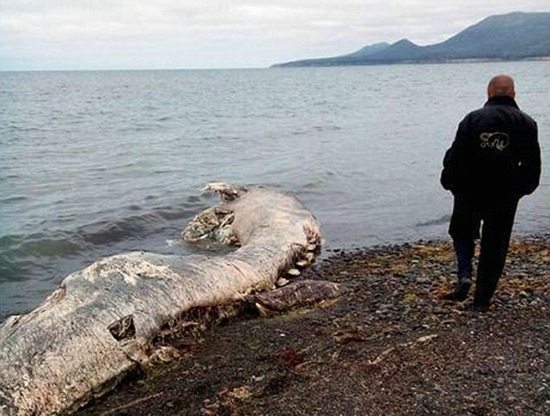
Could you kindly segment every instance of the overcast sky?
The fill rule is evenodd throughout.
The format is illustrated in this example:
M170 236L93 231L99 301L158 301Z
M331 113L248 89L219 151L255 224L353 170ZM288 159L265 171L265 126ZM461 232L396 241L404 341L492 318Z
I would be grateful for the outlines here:
M405 38L421 45L438 43L488 16L516 11L550 11L549 0L230 0L0 0L0 70L112 69L233 68L255 68L298 59L325 57L351 53L366 45L381 42L393 42Z

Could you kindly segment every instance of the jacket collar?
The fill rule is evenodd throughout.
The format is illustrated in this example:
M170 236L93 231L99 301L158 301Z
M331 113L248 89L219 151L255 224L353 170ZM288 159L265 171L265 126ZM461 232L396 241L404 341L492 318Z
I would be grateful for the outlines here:
M514 98L507 96L495 96L491 98L485 103L485 106L504 105L506 105L514 107L519 109L519 107L514 99Z

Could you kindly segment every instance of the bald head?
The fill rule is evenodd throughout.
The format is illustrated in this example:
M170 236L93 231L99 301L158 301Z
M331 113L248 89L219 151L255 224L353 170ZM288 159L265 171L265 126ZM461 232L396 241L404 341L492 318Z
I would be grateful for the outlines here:
M497 75L492 78L489 82L487 89L487 94L489 99L496 96L507 96L513 98L515 97L515 91L514 82L513 78L507 75Z

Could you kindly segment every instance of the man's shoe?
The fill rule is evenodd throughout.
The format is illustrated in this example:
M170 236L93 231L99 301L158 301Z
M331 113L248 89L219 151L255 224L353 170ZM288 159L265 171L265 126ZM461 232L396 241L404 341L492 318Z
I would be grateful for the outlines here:
M467 298L472 282L470 279L464 279L457 283L456 287L453 291L447 294L442 297L443 300L456 301L463 301Z
M477 312L484 313L489 311L489 304L485 303L478 303L474 302L472 306L472 310L475 312Z

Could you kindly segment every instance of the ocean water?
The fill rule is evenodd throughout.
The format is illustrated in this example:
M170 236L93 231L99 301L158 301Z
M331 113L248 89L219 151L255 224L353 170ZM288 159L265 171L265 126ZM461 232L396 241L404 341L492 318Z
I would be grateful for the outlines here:
M545 169L539 191L523 200L516 219L516 235L550 232L550 99L550 62L489 63L289 69L0 73L0 320L36 307L67 275L105 256L135 249L186 255L192 250L179 241L180 232L192 216L217 201L200 193L204 184L213 181L270 186L295 195L319 218L327 249L359 247L445 237L452 199L437 183L443 155L453 139L457 124L467 112L484 104L486 82L495 73L509 73L516 78L519 106L538 121Z

